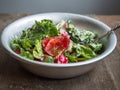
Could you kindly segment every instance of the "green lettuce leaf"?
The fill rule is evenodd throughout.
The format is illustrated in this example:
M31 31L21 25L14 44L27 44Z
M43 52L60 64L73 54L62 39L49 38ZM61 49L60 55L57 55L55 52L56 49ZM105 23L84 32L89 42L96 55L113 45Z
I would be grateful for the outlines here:
M73 49L72 47L72 52L66 51L64 52L66 53L64 53L66 57L67 57L70 62L77 62L83 60L87 60L92 58L98 55L88 46L78 44L74 44Z
M15 38L14 39L14 40L10 42L10 44L11 48L15 51L20 49L20 47L21 47L19 43L19 39Z
M32 60L34 60L34 58L32 54L33 53L31 53L28 51L26 51L22 48L20 48L20 53L21 51L20 55L24 57L28 58Z
M80 30L75 27L72 22L68 22L68 28L66 29L67 31L70 35L71 40L72 40L76 43L88 44L88 43L92 42L97 35L97 34L94 33L90 31L86 30Z
M54 63L54 60L52 56L46 56L45 58L45 62L50 63Z
M89 45L91 46L92 50L94 50L96 52L100 51L103 46L103 44L99 43L90 43Z
M40 59L43 54L42 45L42 41L40 40L36 40L35 44L35 48L33 50L33 56L38 59Z

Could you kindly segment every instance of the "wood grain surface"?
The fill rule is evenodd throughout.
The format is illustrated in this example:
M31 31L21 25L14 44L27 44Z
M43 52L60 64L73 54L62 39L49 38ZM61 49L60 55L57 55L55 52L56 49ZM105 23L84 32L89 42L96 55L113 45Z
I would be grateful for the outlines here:
M61 80L49 79L37 76L27 71L20 66L15 59L6 54L3 49L0 43L0 90L120 90L120 30L118 30L114 33L116 33L118 40L117 46L116 47L114 51L107 57L102 61L98 63L96 67L91 71L83 75L73 78ZM12 22L17 19L25 16L29 14L0 14L0 34L5 27ZM111 27L115 24L120 23L120 15L97 15L89 15L89 16L97 19L103 22L109 26Z

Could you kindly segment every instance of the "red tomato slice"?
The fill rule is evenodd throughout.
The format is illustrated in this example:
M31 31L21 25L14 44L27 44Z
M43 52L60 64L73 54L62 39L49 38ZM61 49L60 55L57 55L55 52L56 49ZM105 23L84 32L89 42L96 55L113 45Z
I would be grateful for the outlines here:
M42 42L43 47L44 49L51 38L45 38Z
M56 40L58 39L51 39L48 43L45 48L45 50L48 54L52 56L56 56L57 55L63 51L63 48L59 45L62 43L58 43L60 42Z
M66 36L61 36L61 43L65 49L67 49L69 45L70 41L70 39Z
M68 48L70 41L70 39L66 36L56 36L58 37L53 37L48 39L48 37L46 40L46 37L43 41L43 44L42 44L44 48L44 51L48 54L52 56L56 56L60 54L66 49Z

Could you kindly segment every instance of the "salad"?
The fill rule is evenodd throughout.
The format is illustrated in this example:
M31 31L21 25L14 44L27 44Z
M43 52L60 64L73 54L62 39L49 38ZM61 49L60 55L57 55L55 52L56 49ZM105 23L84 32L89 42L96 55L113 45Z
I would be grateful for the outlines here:
M86 30L80 30L76 27L75 26L73 22L69 20L65 21L63 21L63 20L56 24L51 20L49 19L44 19L40 21L35 21L34 25L29 28L28 28L22 32L21 36L17 38L14 38L10 43L10 45L13 51L18 54L28 59L37 61L51 63L59 63L63 64L77 62L88 60L95 57L100 54L101 51L103 47L103 44L100 42L96 42L94 41L97 36L98 38L98 35L90 31Z

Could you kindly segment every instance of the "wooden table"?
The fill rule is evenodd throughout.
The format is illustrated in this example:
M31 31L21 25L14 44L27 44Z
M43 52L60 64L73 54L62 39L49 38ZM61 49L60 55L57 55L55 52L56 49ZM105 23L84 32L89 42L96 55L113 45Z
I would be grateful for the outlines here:
M98 63L97 67L90 72L88 73L74 78L62 80L49 79L40 77L32 74L22 68L16 61L16 60L6 54L0 44L0 90L120 90L120 30L119 30L115 32L118 38L118 42L115 50L106 58L102 61ZM15 20L19 18L28 15L26 14L0 14L0 34L5 27L7 25ZM120 23L120 15L88 15L101 21L110 26L112 26L117 23Z

